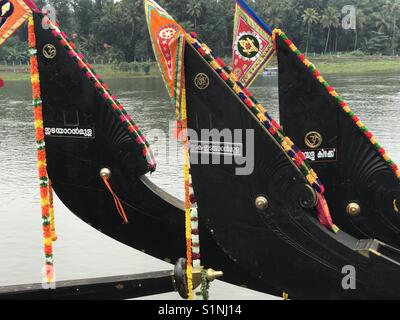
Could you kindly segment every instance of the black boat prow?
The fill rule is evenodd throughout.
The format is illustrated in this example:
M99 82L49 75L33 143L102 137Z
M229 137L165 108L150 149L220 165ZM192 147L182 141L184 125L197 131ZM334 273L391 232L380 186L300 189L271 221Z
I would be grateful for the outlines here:
M396 167L370 133L349 108L343 100L320 76L317 70L301 55L290 47L290 41L282 36L276 35L276 46L279 65L279 99L280 121L285 131L307 155L313 167L325 185L327 199L329 203L334 221L340 228L358 238L370 237L379 239L395 246L400 247L400 182L396 175Z
M35 30L37 41L39 66L44 115L44 125L46 129L46 142L48 171L54 190L63 203L75 214L86 222L114 239L159 258L175 262L185 251L183 210L179 207L179 202L172 199L168 202L150 189L151 184L144 175L149 172L148 162L143 155L143 151L122 121L117 113L96 89L94 84L86 75L52 32L42 28L40 15L35 14ZM107 167L111 172L109 183L124 207L129 223L125 224L118 212L112 196L100 176L100 171ZM55 48L55 57L45 53L47 48Z
M200 233L203 264L224 270L226 281L276 295L287 292L291 298L397 298L399 264L396 250L374 241L362 242L341 232L335 234L319 224L315 217L315 193L289 157L256 118L191 45L186 45L185 62L189 124L196 132L201 129L248 129L254 133L254 169L250 175L237 176L235 170L243 166L229 165L192 165L193 183L200 210ZM186 250L182 204L160 190L143 176L149 169L148 162L129 131L120 120L120 115L114 111L56 37L51 32L40 27L40 18L35 16L45 127L49 131L46 140L49 177L58 196L72 212L97 229L123 243L162 259L177 260ZM129 223L124 225L111 195L100 176L100 171L106 167L112 172L109 182L125 209ZM357 269L357 289L348 291L342 288L342 268L349 264ZM194 80L200 72L210 80L207 88L199 89L205 82ZM91 130L92 136L70 136L81 130ZM56 56L45 55L45 46L55 48ZM243 136L242 150L247 151L247 137Z
M56 133L46 136L47 163L49 176L56 194L71 212L94 228L122 243L159 259L175 263L186 251L184 203L166 192L153 183L146 174L149 170L147 161L126 127L121 122L119 117L96 90L94 83L89 80L51 31L41 28L40 16L35 14L37 44L44 117L44 125L47 130L54 128ZM224 280L239 284L249 284L253 287L258 283L235 264L218 246L211 237L209 231L200 223L202 247L207 248L207 265L216 269L224 271ZM112 196L100 176L100 171L106 167L112 173L109 182L124 207L129 222L125 225L117 210ZM57 129L91 129L92 135L87 137L79 137L60 131L57 135ZM56 50L56 56L51 59L45 57L43 53L44 46L51 44Z
M227 147L229 143L225 138L218 140L191 139L190 144L198 154L191 154L191 172L201 220L211 232L216 242L235 263L259 282L251 288L276 295L286 292L293 299L394 299L400 297L399 287L400 258L397 251L390 248L385 254L381 254L383 244L373 240L364 241L356 239L341 231L336 234L319 224L315 216L315 192L309 186L304 177L280 146L221 77L211 67L193 46L186 45L185 70L188 117L188 126L201 137L202 130L242 130L242 150L254 151L254 169L249 175L237 175L236 170L242 165L224 162L224 155L201 151L200 144L209 143ZM348 290L342 285L347 265L356 269L356 290ZM247 129L254 133L254 148L248 148L252 141L244 136ZM208 160L210 164L198 163L198 155ZM207 262L207 247L202 247L202 255ZM220 164L211 164L212 158L219 157Z

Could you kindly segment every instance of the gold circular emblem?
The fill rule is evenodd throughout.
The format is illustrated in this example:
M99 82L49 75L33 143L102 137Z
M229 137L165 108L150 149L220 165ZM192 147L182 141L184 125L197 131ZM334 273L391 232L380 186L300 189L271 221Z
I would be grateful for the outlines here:
M352 216L356 216L360 214L361 210L361 208L359 204L354 202L347 204L346 211L347 213Z
M313 131L308 133L307 134L305 137L305 143L307 146L307 147L315 149L316 148L320 147L323 141L321 134L317 132Z
M210 82L209 78L206 74L202 73L198 73L200 74L197 74L194 80L195 85L198 89L203 90L207 89L209 86Z
M51 44L46 44L43 48L42 52L44 57L48 59L53 59L55 58L57 54L57 50L55 46Z

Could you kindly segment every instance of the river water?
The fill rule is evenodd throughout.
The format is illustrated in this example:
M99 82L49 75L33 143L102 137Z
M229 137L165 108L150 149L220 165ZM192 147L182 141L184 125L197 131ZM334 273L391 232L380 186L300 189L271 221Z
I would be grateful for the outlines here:
M9 82L0 92L0 271L0 286L5 285L40 282L42 277L41 270L44 261L42 249L41 222L35 153L35 147L30 86L28 82ZM59 239L55 245L55 255L57 280L64 280L148 272L172 269L172 265L156 259L123 245L98 232L75 217L57 198L55 202L57 230ZM113 91L120 99L128 111L151 140L156 134L155 129L164 131L166 136L156 139L155 149L158 160L158 170L150 178L173 195L183 198L183 181L181 153L174 139L169 136L170 124L174 119L174 111L170 104L163 86L161 79L116 79L107 81ZM388 150L395 162L400 162L400 125L399 121L400 101L400 74L372 74L365 76L335 76L327 77L331 83L345 98L360 117L377 137L379 142ZM251 91L268 109L274 117L278 119L278 94L276 77L266 78L261 77L253 86ZM218 281L212 284L211 299L274 299L274 297ZM180 299L176 293L171 293L145 298L148 299Z

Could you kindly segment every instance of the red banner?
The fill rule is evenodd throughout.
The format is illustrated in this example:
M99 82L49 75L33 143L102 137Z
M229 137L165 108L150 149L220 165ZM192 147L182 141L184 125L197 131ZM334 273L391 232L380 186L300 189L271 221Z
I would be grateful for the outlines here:
M251 85L251 84L269 61L272 58L274 51L272 38L270 34L259 22L253 11L242 1L237 1L235 11L234 37L233 44L233 56L232 67L233 71L238 78L246 87Z

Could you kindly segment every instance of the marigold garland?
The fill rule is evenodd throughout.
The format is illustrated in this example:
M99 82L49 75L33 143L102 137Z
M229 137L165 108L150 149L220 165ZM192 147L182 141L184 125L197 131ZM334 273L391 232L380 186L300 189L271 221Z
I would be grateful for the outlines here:
M186 273L188 288L188 299L191 300L193 299L193 268L192 245L191 220L190 188L190 165L188 141L187 132L187 120L186 97L186 90L184 86L182 86L182 95L181 112L182 126L183 142L184 162L183 167L184 179L185 201L185 227L186 249L186 258L187 262Z
M182 129L181 134L183 134L184 168L184 179L185 201L185 225L186 247L187 268L188 290L188 299L199 298L208 299L208 288L204 288L204 284L202 282L200 290L196 292L195 297L193 294L194 290L193 285L193 268L201 268L200 242L199 235L199 227L198 223L199 219L197 202L193 188L190 165L189 142L187 134L187 116L186 93L185 85L183 85L181 95L181 111Z
M287 44L290 49L297 57L308 69L313 75L326 89L331 96L334 97L344 113L350 118L361 131L364 135L374 146L378 152L381 156L387 163L392 169L398 178L400 179L400 171L398 167L392 160L383 148L377 141L377 140L364 124L355 114L350 108L347 103L322 76L319 72L315 65L309 61L286 35L283 31L279 29L275 29L273 32L273 39L275 44L277 36L281 37L283 41Z
M53 198L53 190L51 180L49 180L49 201L50 205L49 210L50 216L51 234L52 241L56 241L58 238L57 233L56 235L55 220L55 216Z
M31 77L33 101L34 113L34 123L36 136L37 152L37 158L40 187L41 206L42 220L43 238L45 258L45 275L47 283L51 283L55 281L54 276L54 271L53 240L55 240L55 233L51 232L54 230L54 218L52 218L52 213L53 209L52 204L52 199L47 171L46 154L46 150L44 138L43 116L40 86L40 80L37 57L36 38L34 28L34 21L32 17L30 17L28 23L28 34L31 71Z

